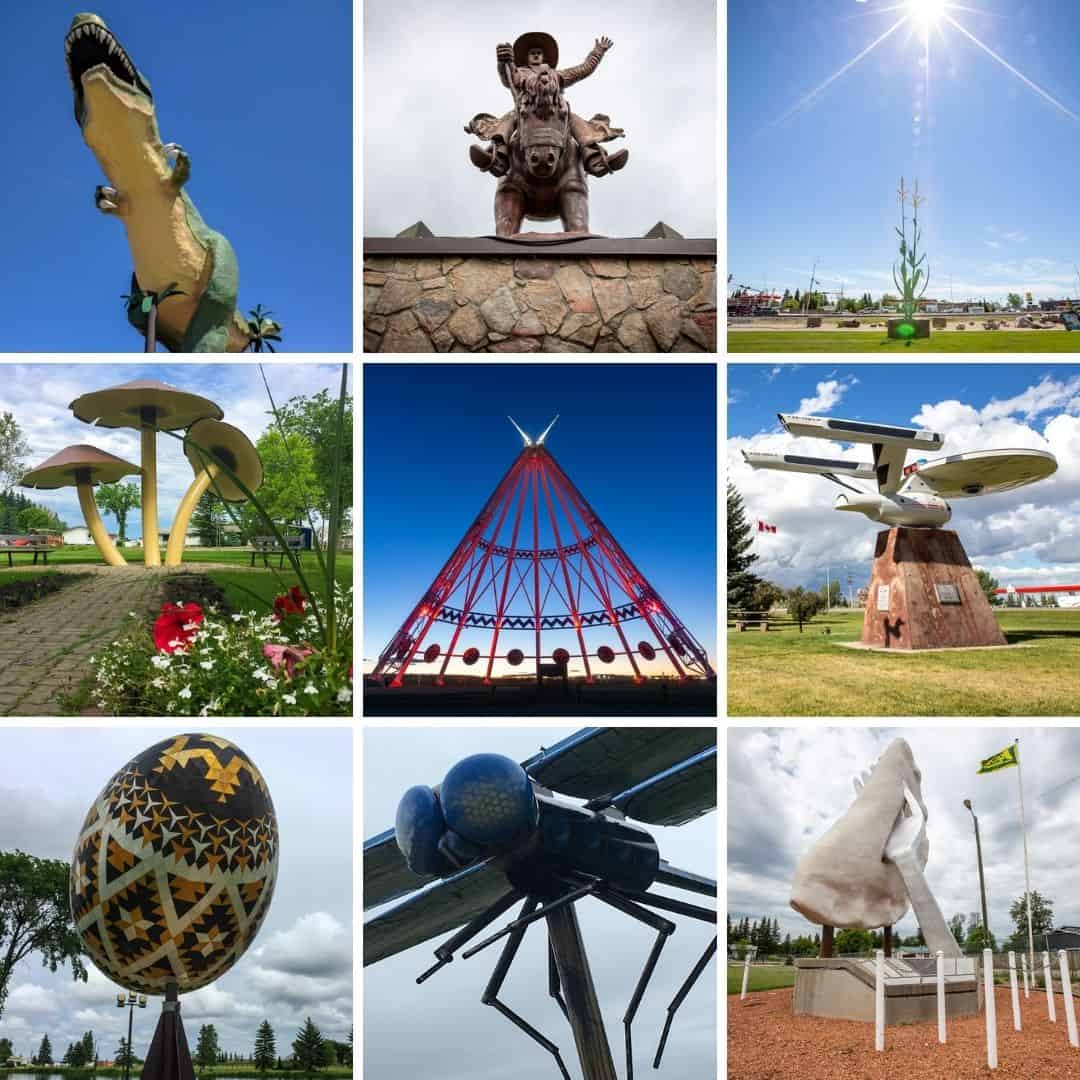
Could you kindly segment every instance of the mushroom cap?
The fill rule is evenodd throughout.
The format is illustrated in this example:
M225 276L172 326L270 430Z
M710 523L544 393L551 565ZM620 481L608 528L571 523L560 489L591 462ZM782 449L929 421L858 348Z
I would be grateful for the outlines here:
M40 465L26 473L20 480L20 486L41 489L54 489L78 485L77 473L84 470L89 473L91 485L115 482L124 476L142 473L140 468L94 446L82 444L67 447L55 454Z
M184 451L197 477L204 470L207 456L212 463L223 464L236 473L249 490L254 491L262 484L263 466L257 450L244 433L234 426L217 420L202 419L191 426L184 439ZM219 472L211 489L227 502L243 502L247 497L226 472Z
M223 409L208 399L155 380L138 380L82 395L69 405L77 418L87 423L110 428L141 428L143 409L153 409L155 428L168 431L182 429L203 418L220 419L223 415Z

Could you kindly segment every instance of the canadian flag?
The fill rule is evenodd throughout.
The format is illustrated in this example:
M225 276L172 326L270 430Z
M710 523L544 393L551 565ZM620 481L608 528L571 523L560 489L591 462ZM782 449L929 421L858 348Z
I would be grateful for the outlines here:
M777 529L776 525L770 524L758 519L758 532L776 533Z

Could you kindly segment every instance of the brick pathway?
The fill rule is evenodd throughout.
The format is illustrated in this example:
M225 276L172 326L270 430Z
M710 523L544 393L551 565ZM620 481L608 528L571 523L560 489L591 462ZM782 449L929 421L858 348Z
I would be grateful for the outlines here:
M59 697L74 690L84 675L90 673L89 657L114 637L132 612L149 615L160 610L160 591L164 575L173 571L135 567L112 567L96 565L55 566L57 572L90 574L88 578L27 606L0 614L0 716L61 716ZM230 567L199 563L181 568L186 572Z

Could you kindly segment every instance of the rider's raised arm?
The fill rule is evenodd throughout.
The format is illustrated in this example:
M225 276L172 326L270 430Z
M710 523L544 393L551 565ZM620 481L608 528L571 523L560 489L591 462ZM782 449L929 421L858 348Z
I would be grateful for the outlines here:
M497 47L496 51L498 75L502 84L513 92L514 88L511 81L516 73L516 67L513 57L513 47L508 43L500 43Z
M560 70L558 74L564 87L569 86L591 75L598 65L606 52L614 43L606 37L601 37L596 42L583 63L567 69Z

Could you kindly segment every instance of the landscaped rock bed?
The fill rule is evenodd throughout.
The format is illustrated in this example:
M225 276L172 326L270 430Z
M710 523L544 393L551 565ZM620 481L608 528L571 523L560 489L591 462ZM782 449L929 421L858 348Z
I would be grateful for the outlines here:
M20 608L84 579L90 575L67 573L62 574L46 573L32 578L19 578L9 581L0 580L0 612Z
M173 604L195 603L205 610L214 607L226 615L234 613L234 609L229 603L223 590L206 574L191 572L171 575L165 580L161 601Z

